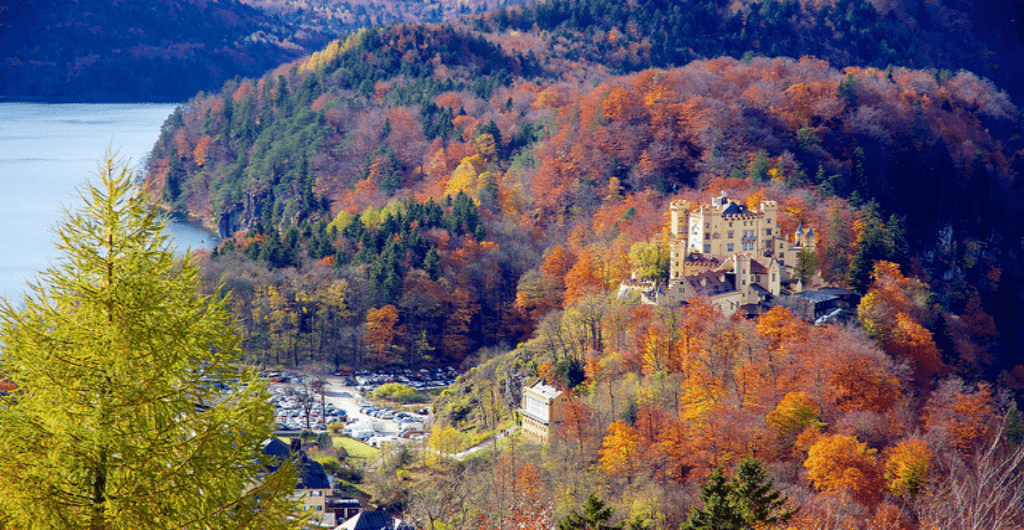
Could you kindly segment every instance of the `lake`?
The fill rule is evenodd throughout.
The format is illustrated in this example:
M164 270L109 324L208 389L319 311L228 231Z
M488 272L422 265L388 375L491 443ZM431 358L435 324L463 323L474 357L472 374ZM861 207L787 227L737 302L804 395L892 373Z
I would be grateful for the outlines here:
M88 180L97 176L97 165L109 145L141 169L146 157L159 136L161 125L175 108L174 104L61 104L0 102L0 219L0 296L13 301L25 291L26 282L48 266L58 253L53 244L55 224L64 217L64 209L79 206L78 191ZM175 250L212 248L217 238L200 226L182 222L172 222L167 229Z

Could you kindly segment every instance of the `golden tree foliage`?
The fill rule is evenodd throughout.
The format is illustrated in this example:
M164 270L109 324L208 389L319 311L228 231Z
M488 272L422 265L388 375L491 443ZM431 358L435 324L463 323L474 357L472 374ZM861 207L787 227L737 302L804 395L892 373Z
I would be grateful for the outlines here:
M859 442L854 436L833 435L821 439L810 448L804 466L813 485L820 491L848 492L854 500L866 506L875 506L881 499L885 485L878 467L875 450L868 448L866 443Z
M605 437L599 452L601 456L599 466L603 473L609 477L620 476L625 477L630 483L635 475L638 468L638 461L641 437L632 427L620 421L616 421L608 426L608 433Z
M476 197L476 191L479 185L479 181L478 177L486 168L486 162L482 156L478 154L464 158L452 174L445 189L445 195L449 195L454 196L461 192L465 192L472 197Z
M778 432L780 437L787 437L795 435L814 423L819 411L816 403L806 394L799 391L794 391L786 394L777 407L766 415L766 422Z
M386 362L386 353L390 351L396 340L402 333L402 326L398 326L399 316L395 306L389 304L378 308L372 308L367 312L365 341L372 349L376 357L382 362Z
M884 468L884 474L890 492L896 496L908 498L917 494L924 485L928 482L932 464L931 450L923 440L917 439L911 439L900 443L889 452Z
M196 145L193 151L193 157L196 165L201 167L207 162L209 155L209 151L212 139L209 135L203 135L196 143Z

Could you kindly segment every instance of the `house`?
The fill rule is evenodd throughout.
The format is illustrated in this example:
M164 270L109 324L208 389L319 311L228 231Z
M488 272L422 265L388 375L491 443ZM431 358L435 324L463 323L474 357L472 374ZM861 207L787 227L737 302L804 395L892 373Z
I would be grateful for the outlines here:
M803 319L818 324L823 324L846 318L853 318L860 298L856 292L836 287L825 287L815 290L809 290L793 294L784 304L791 309L794 315Z
M338 521L346 521L358 515L361 510L361 505L358 500L335 492L333 495L328 497L326 503L326 510L329 514L333 515L335 523Z
M286 459L294 459L299 467L299 477L293 497L300 500L302 508L313 512L323 521L326 514L326 498L331 492L331 487L329 479L322 465L308 457L301 447L301 440L297 438L292 438L290 445L277 438L271 438L264 442L262 452L267 458L264 465L268 473L274 473Z
M402 521L391 516L382 510L369 510L361 512L345 521L334 529L337 530L398 530L409 529L410 527Z
M522 424L522 432L525 438L542 445L547 445L555 434L554 430L563 417L565 403L568 397L565 393L549 385L542 379L523 389L521 414L523 419Z

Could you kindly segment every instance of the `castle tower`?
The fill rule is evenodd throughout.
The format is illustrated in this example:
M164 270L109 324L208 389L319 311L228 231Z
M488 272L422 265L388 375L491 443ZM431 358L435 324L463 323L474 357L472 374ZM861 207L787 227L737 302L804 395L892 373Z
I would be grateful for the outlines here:
M672 237L686 237L686 233L689 223L689 202L684 200L671 201L670 208L670 212L671 220L670 229Z
M690 214L689 202L684 200L671 201L670 208L670 238L669 242L670 260L669 282L682 277L683 262L687 254L688 231Z

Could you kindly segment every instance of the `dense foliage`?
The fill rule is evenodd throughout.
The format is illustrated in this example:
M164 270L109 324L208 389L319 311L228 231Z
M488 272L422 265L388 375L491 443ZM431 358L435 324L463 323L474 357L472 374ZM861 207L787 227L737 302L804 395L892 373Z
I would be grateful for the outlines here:
M363 31L259 80L230 81L218 95L199 95L168 120L149 166L148 184L171 207L214 222L229 240L210 274L238 274L240 253L274 272L259 279L288 300L285 274L324 275L346 280L347 330L328 339L307 309L284 327L294 330L281 351L339 362L415 362L420 359L460 361L481 346L518 343L545 312L615 286L652 253L632 248L639 242L655 248L670 196L706 202L708 191L726 189L735 196L779 200L785 234L802 224L820 235L817 260L825 277L865 291L874 261L882 259L915 266L916 274L930 284L942 308L954 315L977 314L991 320L996 332L979 336L988 357L973 368L992 375L1021 363L1009 357L1019 339L1020 317L1012 309L1021 299L1019 260L1021 227L1013 214L1022 202L1015 177L1021 166L1016 108L989 83L965 71L952 75L929 71L848 67L840 72L821 59L720 59L623 76L595 73L586 81L555 81L518 37L483 39L458 26L409 25ZM252 289L239 310L255 341L267 341L268 320L254 316L264 290ZM389 306L398 314L389 333L364 336L370 310ZM947 358L959 347L944 318L928 323ZM296 301L281 305L281 318L306 306ZM462 308L437 318L436 307Z
M552 509L556 517L577 512L595 490L629 523L662 528L964 528L972 524L995 528L1021 524L1019 504L1024 498L1020 464L1024 459L1019 414L1003 389L985 382L972 383L951 374L966 371L935 359L935 337L922 328L938 311L925 285L904 277L892 263L880 262L874 269L859 327L814 326L778 306L754 321L726 317L707 301L697 299L684 308L654 307L614 296L587 297L560 312L550 313L531 340L474 368L434 404L436 421L470 433L514 423L515 411L500 404L519 401L508 381L544 379L568 395L553 442L543 450L506 443L491 469L496 473L508 465L543 469L533 480L542 494L532 502ZM502 502L482 494L466 514L468 521L501 513ZM585 381L573 387L558 366L569 356L585 362ZM901 327L883 338L870 336L869 316L884 313ZM467 519L448 513L442 522L457 526ZM544 511L530 521L543 528ZM447 469L426 469L430 477ZM480 481L471 471L465 480ZM731 477L721 470L736 467Z
M225 242L202 260L202 288L214 295L229 293L251 357L267 364L329 363L339 367L461 365L474 368L436 399L428 451L396 450L367 481L376 502L437 528L550 529L558 520L571 527L705 528L709 512L723 513L736 527L785 523L796 528L1012 527L1020 525L1022 422L1011 398L1024 391L1022 180L1024 145L1019 110L995 84L1019 79L1019 64L1004 61L1022 46L1012 3L875 2L615 2L552 0L443 24L405 24L362 30L256 79L230 79L217 93L200 93L168 118L148 165L144 183L154 200L217 228ZM864 295L849 326L814 326L780 305L754 320L728 316L700 297L683 307L651 306L616 288L636 270L645 280L665 280L668 258L665 212L675 198L702 204L719 191L750 205L777 200L782 234L813 227L818 247L800 256L797 274L848 287ZM464 456L466 445L515 426L522 387L542 378L569 397L550 448L524 447L515 436L495 450Z
M464 0L457 2L446 2L428 3L415 0L390 0L386 2L371 0L241 0L247 4L277 14L284 22L304 28L311 28L316 31L342 34L373 26L415 21L437 23L503 6L523 3L523 0Z
M323 46L330 39L322 33L300 32L267 14L233 0L214 2L191 0L123 0L119 2L96 0L62 1L44 0L31 2L5 1L0 3L0 96L98 102L113 101L182 101L199 91L214 89L233 76L257 76L283 62L293 60Z
M239 339L232 326L225 302L201 295L197 266L166 251L161 220L135 187L133 170L110 156L99 167L100 181L83 190L83 204L57 227L60 257L23 299L20 310L0 300L0 370L6 386L0 397L0 439L6 449L0 459L0 524L5 528L54 528L105 530L140 528L301 528L304 524L293 493L298 475L290 462L267 462L262 443L272 435L273 412L265 384L254 371L240 369ZM279 471L268 476L269 465Z

